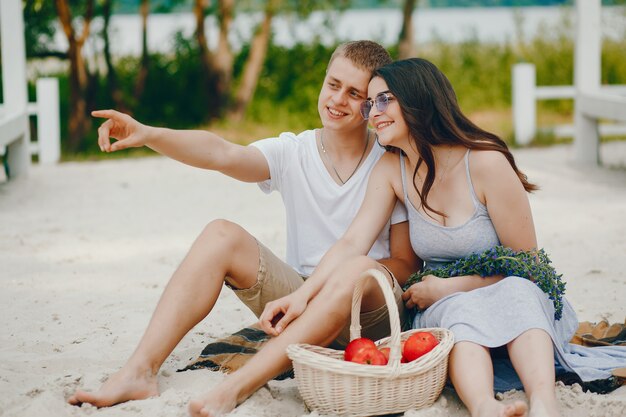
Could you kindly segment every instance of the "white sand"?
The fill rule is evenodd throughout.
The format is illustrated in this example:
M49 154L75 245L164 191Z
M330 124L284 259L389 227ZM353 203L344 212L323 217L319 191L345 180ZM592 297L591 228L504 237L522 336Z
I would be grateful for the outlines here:
M254 184L242 184L216 173L200 171L161 157L82 163L67 163L54 167L34 167L29 177L0 185L0 416L185 416L188 398L217 384L224 376L210 371L174 372L202 349L203 343L239 329L255 320L227 289L223 292L214 312L184 339L161 369L161 396L100 410L87 406L79 408L66 405L66 398L78 386L94 389L109 374L120 367L136 345L167 280L202 227L214 218L226 218L239 223L281 255L284 251L284 213L278 194L266 196ZM519 166L543 189L531 197L540 245L545 247L568 283L567 293L582 320L623 321L626 314L626 171L581 169L569 163L572 150L568 147L516 151ZM300 399L294 380L270 383L232 414L242 416L293 416L310 415ZM577 386L557 388L564 416L626 416L626 386L609 395L583 394ZM468 416L456 396L447 391L431 409L407 412L405 416ZM623 165L626 160L626 142L603 146L604 158ZM506 393L505 397L521 397L521 393Z

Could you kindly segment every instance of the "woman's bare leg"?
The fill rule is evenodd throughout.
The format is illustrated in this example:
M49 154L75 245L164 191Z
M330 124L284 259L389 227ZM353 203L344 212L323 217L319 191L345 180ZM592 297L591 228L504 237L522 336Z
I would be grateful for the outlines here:
M259 261L259 251L256 239L238 225L222 220L216 220L208 225L199 236L165 288L146 330L136 349L121 370L114 374L94 393L78 390L67 401L72 404L90 403L98 407L110 406L122 402L158 395L157 374L162 364L187 332L208 315L213 308L222 288L226 276L230 277L229 282L238 288L249 288L256 283Z
M243 367L226 377L222 383L210 392L190 402L189 411L192 416L215 417L229 412L277 375L290 368L291 364L285 352L288 345L294 343L307 343L317 345L328 345L334 340L348 321L350 315L352 295L356 278L366 269L379 267L376 262L366 257L360 257L345 263L338 270L315 298L310 302L302 315L290 323L280 335L272 339ZM376 306L372 299L378 300L377 305L382 306L385 300L374 282L364 288L364 301L368 299L368 309Z
M489 349L474 343L462 341L455 344L451 352L449 364L449 374L452 382L460 398L469 410L472 417L521 417L526 415L527 405L521 401L517 401L511 404L504 404L494 398L493 385L493 366Z
M514 367L523 384L526 393L530 401L530 417L556 417L560 415L556 398L555 387L554 349L551 337L542 329L532 329L523 333L507 345L509 356Z

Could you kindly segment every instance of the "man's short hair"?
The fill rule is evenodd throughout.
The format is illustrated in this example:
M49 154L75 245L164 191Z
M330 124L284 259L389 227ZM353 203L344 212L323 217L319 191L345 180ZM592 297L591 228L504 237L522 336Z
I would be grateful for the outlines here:
M392 63L392 59L387 50L382 46L375 42L367 40L360 40L356 41L352 41L341 44L334 51L329 61L327 69L332 63L335 58L340 57L344 57L351 61L358 68L371 72L382 66Z

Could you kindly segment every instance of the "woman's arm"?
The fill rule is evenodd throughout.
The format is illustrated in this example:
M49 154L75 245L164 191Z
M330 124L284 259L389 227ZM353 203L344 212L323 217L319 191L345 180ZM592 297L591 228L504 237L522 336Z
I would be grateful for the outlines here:
M410 274L422 270L423 262L414 252L410 242L410 238L409 221L404 222L391 225L390 236L389 240L390 246L390 257L377 261L389 268L401 286L404 286Z
M528 195L514 170L506 159L501 153L493 151L476 152L473 162L476 166L474 177L476 185L475 189L480 199L486 206L501 244L514 250L518 251L522 250L527 251L537 248L537 240Z

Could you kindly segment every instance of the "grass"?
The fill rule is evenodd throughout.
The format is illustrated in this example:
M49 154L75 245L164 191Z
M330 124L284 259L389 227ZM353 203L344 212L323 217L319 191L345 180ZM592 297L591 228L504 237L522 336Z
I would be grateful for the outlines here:
M282 132L289 131L297 133L304 130L321 126L319 119L316 124L311 121L298 128L296 119L281 118L271 122L257 122L249 120L234 123L222 120L209 124L196 127L196 129L208 130L234 143L246 145L259 139L274 137ZM507 142L511 147L516 147L512 140L513 134L512 113L510 108L495 108L468 112L467 116L480 127L497 135ZM572 142L572 137L558 137L550 130L551 126L573 123L573 115L553 110L549 108L543 110L539 104L537 115L538 132L530 146L537 146L542 147ZM97 151L89 151L75 154L63 153L62 161L93 161L105 159L133 157L148 157L158 155L148 147L124 150L112 153L105 153ZM626 136L601 137L602 143L614 141L626 140Z
M130 158L151 157L159 155L158 153L146 147L141 148L134 148L121 151L112 152L110 153L98 151L91 151L72 153L66 152L62 153L61 162L84 162L104 160Z
M512 144L513 128L512 117L510 108L505 108L501 109L489 109L470 112L466 115L471 121L483 129L493 133L497 135L504 140L510 145Z

